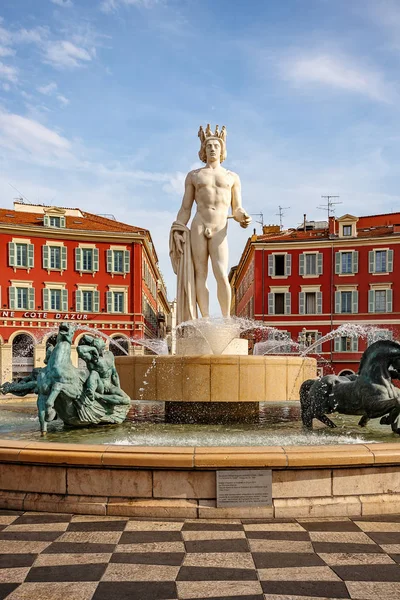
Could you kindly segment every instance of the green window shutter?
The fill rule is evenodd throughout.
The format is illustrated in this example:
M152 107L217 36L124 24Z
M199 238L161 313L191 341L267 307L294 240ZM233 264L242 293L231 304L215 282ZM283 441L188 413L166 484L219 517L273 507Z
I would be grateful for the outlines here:
M45 227L50 227L50 220L48 215L44 215L44 217L43 222Z
M358 337L356 336L352 336L352 351L354 352L358 352Z
M130 252L129 250L125 250L124 253L124 273L130 273Z
M60 226L61 228L65 228L66 226L66 218L64 217L60 217Z
M387 268L388 272L392 272L393 270L393 250L389 249L387 255L388 253L387 260Z
M303 253L299 255L299 275L303 276L305 273L305 256Z
M112 273L113 271L113 251L111 250L107 250L107 272Z
M317 273L318 275L322 275L323 271L323 254L320 252L318 252L317 255Z
M299 292L299 314L305 314L305 292Z
M322 314L323 310L322 309L322 292L316 292L316 304L317 314Z
M291 294L290 292L286 292L285 295L285 314L291 314Z
M81 271L82 269L82 249L80 248L76 248L75 251L75 270L77 271Z
M62 246L61 249L61 269L62 271L66 271L67 269L67 248L64 246Z
M99 251L96 247L94 250L93 248L93 271L95 272L99 271Z
M64 312L68 312L68 290L64 289L62 291L62 311Z
M369 273L374 273L375 271L375 252L372 250L368 252L369 258Z
M9 266L10 266L14 267L16 264L16 244L13 242L9 242Z
M322 352L322 344L318 344L315 349L315 353L319 354L320 353ZM320 340L322 336L322 334L321 332L317 332L316 335L316 341Z
M34 310L35 308L35 289L33 288L29 288L28 291L28 309L30 310Z
M93 306L93 310L95 313L99 313L100 311L100 295L99 291L94 291Z
M28 244L28 268L33 268L34 266L34 245L32 244Z
M335 337L334 340L334 351L336 352L340 352L341 344L341 338L339 337Z
M358 313L358 291L354 290L353 292L352 290L352 313L354 314Z
M375 294L374 290L369 290L368 293L368 312L370 313L374 313L375 311Z
M274 310L274 293L268 293L268 314L273 315L275 311Z
M341 272L341 254L340 252L336 252L335 255L335 274L340 274Z
M81 290L77 290L75 293L75 308L76 312L82 312L82 292Z
M286 276L290 276L291 274L291 261L292 259L291 254L286 254L285 259L285 274Z
M49 250L50 250L49 246L45 245L43 247L43 269L49 270Z
M335 313L341 313L341 292L339 291L335 291ZM335 340L336 342L336 337Z
M50 290L46 288L44 289L43 290L43 309L44 311L48 311L49 310L50 302Z
M274 274L274 257L272 254L268 256L268 276L273 276Z
M393 294L392 289L387 289L386 294L386 312L392 312L393 310Z
M352 254L352 273L358 273L358 264L359 252L357 251L353 251Z
M107 305L107 311L108 313L112 313L113 311L113 307L112 302L113 298L113 294L112 292L108 292L106 293Z
M12 286L10 286L9 289L9 305L10 309L15 309L16 307L16 288Z

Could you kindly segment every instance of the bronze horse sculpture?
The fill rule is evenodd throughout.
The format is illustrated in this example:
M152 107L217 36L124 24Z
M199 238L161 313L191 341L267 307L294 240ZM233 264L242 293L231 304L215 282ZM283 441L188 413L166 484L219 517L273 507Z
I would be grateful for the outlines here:
M305 380L300 388L301 417L304 426L311 430L314 417L331 428L337 426L325 415L337 412L343 414L362 416L358 424L362 427L366 425L369 419L382 417L380 423L391 425L392 431L400 435L400 429L397 424L397 420L400 414L400 390L392 382L392 378L397 377L400 366L400 344L390 340L380 340L370 345L365 351L360 362L358 375L348 376L327 375L317 380Z

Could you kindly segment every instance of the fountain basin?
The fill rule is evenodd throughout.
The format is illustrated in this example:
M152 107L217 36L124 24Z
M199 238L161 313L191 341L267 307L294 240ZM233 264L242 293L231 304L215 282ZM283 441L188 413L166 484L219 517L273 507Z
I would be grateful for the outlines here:
M145 447L20 442L12 440L0 440L0 507L9 509L155 518L278 518L301 517L358 516L400 512L400 444L366 444L331 446L219 447ZM272 468L272 506L264 507L216 508L216 471L223 469L253 469Z

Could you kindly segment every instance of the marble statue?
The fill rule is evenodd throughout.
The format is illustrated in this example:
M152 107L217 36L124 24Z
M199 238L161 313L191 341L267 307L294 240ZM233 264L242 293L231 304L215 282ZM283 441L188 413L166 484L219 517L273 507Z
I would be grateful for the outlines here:
M78 369L71 362L71 346L75 329L68 321L60 324L55 346L48 348L45 361L46 367L34 369L30 376L19 382L5 383L0 386L0 393L11 393L21 396L34 392L39 396L37 402L41 434L46 435L48 422L58 417L69 427L79 427L93 425L122 423L125 419L130 407L131 400L120 388L119 378L115 367L113 354L105 349L105 342L97 337L89 335L83 336L83 343L77 347L78 355L82 357L87 366L87 370Z
M361 415L359 425L364 427L371 418L381 418L380 424L391 425L393 432L400 434L398 421L400 414L400 389L392 383L392 379L397 379L400 375L400 343L389 340L380 340L370 345L365 351L361 359L357 375L346 376L328 375L316 380L309 379L303 382L300 388L300 394L301 416L303 424L307 429L311 429L314 417L332 429L337 426L326 415L336 412L351 415Z
M178 277L177 288L177 323L197 318L197 305L203 318L209 317L209 293L206 283L208 272L208 263L210 258L214 276L217 284L217 296L223 317L230 317L231 291L228 279L228 259L227 226L228 218L234 218L244 229L250 224L251 218L242 207L240 178L237 174L220 166L226 157L226 130L225 125L220 132L217 125L214 133L208 124L204 132L201 126L198 134L201 144L199 155L200 160L205 163L204 167L189 172L185 181L185 190L181 207L171 228L170 241L170 255L173 268ZM189 230L187 226L190 219L194 201L196 205L196 211ZM230 208L233 214L228 215Z

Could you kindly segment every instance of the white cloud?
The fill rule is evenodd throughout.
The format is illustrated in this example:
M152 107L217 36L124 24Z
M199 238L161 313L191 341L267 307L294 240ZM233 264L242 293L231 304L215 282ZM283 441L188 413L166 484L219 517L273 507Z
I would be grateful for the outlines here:
M51 96L57 89L57 84L54 82L52 82L46 85L40 86L36 89L42 94Z
M312 56L295 57L283 62L282 69L283 77L297 85L313 85L318 84L363 95L377 101L390 103L394 101L397 94L393 88L379 72L366 69L352 63L350 58L332 56L328 54L319 54Z
M73 5L73 4L72 0L49 0L54 4L63 7L72 7Z
M24 28L12 33L10 33L11 37L11 41L14 43L25 43L42 44L49 34L49 31L47 27L39 26L29 30Z
M91 61L95 52L93 48L89 51L82 47L77 46L68 40L63 40L59 41L47 42L45 49L44 62L48 63L57 68L75 68L80 67Z
M8 83L3 83L2 85L2 89L7 92L10 91L11 87Z
M15 50L9 47L0 45L0 57L12 56L15 55Z
M58 94L57 97L57 99L60 103L60 105L65 106L67 106L70 102L70 100L64 96L60 94Z
M17 74L18 72L16 68L8 66L1 62L0 63L0 79L4 79L10 82L15 83L17 82L18 78Z
M120 6L134 6L138 8L142 8L149 9L160 3L159 0L102 0L100 6L100 10L105 13L109 13L117 11Z

